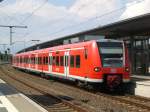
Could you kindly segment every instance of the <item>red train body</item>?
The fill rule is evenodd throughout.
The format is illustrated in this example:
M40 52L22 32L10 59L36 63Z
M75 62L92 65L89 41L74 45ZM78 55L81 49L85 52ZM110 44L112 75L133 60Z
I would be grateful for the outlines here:
M77 81L87 82L92 83L105 83L111 87L112 87L121 83L125 83L130 81L130 76L128 54L127 50L123 42L114 40L103 39L101 40L94 40L83 42L65 45L62 45L54 47L43 49L32 51L16 54L13 58L13 62L12 62L14 67L28 70L41 73L45 75L74 80Z

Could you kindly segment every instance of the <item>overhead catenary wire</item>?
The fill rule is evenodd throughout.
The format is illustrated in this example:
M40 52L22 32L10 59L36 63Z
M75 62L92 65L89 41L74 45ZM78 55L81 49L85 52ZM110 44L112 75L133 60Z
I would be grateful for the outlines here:
M30 18L32 17L34 13L43 7L48 1L49 0L45 0L45 2L41 5L33 10L31 14L24 19L22 19L24 20L20 22L16 21L17 20L12 17L8 15L3 11L4 14L9 18L10 18L11 21L14 20L18 23L20 24L18 26L23 24L25 22ZM9 41L12 42L12 40ZM1 10L1 12L2 12L2 11ZM12 31L11 30L11 32L12 32Z
M87 21L81 22L79 23L74 25L74 24L71 25L63 28L55 32L48 34L50 35L44 35L47 36L51 36L58 33L63 31L67 29L73 28L77 26L79 26L88 22L91 21L98 19L113 13L119 11L128 7L130 7L143 1L144 0L136 0L136 2L134 2L134 3L127 6L124 6L119 8L103 14L102 15L98 15L89 19L85 20Z
M19 22L19 24L23 24L24 23L30 18L34 15L34 13L41 9L44 5L46 5L47 2L48 4L48 0L44 0L45 2L38 7L33 10L30 15L23 19L23 21ZM24 34L23 37L25 38L32 33L30 32L31 33L28 32Z
M30 18L34 15L34 13L41 9L47 2L48 4L48 0L44 0L45 2L38 7L33 10L29 16L28 16L24 19L22 19L24 20L19 23L22 24L24 23Z
M23 22L22 20L19 24L23 24L24 23L30 18L34 15L34 13L41 9L48 1L49 0L45 0L45 2L41 5L33 10L31 14L24 19L23 18ZM28 36L31 32L30 33L28 32L26 33L21 37L25 37L24 38Z
M19 4L24 0L20 0L19 2L20 3L15 6L16 7L18 8L14 9L14 11L12 15L10 16L13 18L15 18L15 13L16 15L19 10L23 5L24 4ZM8 22L11 23L11 22L12 21ZM17 20L19 23L18 19Z
M66 19L67 16L70 16L70 14L66 13L68 14L66 14L62 17L59 18L55 20L53 20L47 21L51 23L51 26L56 24L57 23L61 21L62 23L64 19ZM77 10L78 11L79 11L84 8L89 6L90 4L91 6L91 3L94 3L98 1L91 1L91 2L90 1L88 5L87 3L81 5ZM24 36L26 37L29 36L32 32L28 33ZM72 19L74 18L73 16Z

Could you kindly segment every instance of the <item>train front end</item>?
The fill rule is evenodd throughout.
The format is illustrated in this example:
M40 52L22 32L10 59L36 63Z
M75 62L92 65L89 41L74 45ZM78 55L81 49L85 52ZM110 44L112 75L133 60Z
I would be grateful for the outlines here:
M119 86L124 83L126 83L130 81L130 76L129 78L130 73L129 66L128 52L126 47L124 43L122 41L110 40L106 40L108 39L101 41L97 41L97 44L100 56L101 64L101 72L103 79L104 84L108 86L106 87L112 88L112 89Z

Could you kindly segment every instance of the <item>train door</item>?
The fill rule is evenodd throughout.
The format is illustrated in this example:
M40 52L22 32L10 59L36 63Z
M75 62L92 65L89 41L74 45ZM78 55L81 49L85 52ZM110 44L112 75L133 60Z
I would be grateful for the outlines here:
M66 77L69 75L69 51L66 51L64 54L64 73Z
M48 63L49 69L50 74L52 71L52 53L50 51L49 56L49 65Z

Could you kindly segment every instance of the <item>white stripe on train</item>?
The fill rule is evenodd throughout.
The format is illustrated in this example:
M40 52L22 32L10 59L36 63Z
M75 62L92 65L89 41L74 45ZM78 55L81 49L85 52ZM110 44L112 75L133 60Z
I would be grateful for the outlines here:
M39 70L34 69L30 68L21 67L15 66L13 64L13 66L18 68L25 69L32 71L39 72L43 72L47 74L45 75L49 75L57 77L61 76L62 77L66 78L67 79L71 78L78 79L84 81L90 82L101 83L103 82L103 79L94 79L82 77L73 75L70 74L66 76L65 74L56 72L52 72ZM123 79L123 82L126 83L130 81L130 79ZM59 76L57 76L58 74Z

